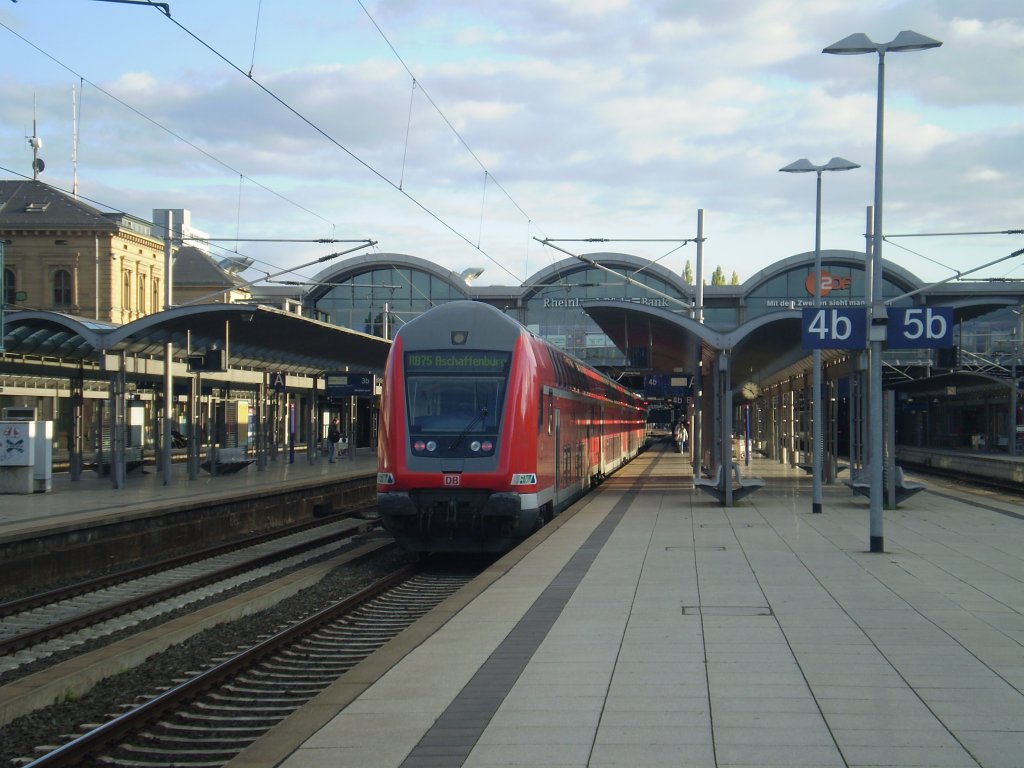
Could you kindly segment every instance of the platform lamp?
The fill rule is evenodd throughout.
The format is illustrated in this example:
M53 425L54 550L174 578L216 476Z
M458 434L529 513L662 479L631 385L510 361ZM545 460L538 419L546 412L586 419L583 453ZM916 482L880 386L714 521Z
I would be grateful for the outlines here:
M813 490L812 513L822 513L822 466L823 462L822 407L821 401L822 385L822 367L821 350L815 347L812 351L813 376L812 383L813 396L812 401L812 486ZM823 165L816 165L805 159L801 159L781 168L779 172L796 173L816 172L815 256L814 275L814 306L818 309L821 305L822 288L821 271L821 206L822 172L827 171L837 171L857 169L860 165L836 156Z
M882 527L883 461L883 433L881 357L886 328L886 314L882 294L883 194L884 80L885 52L903 52L924 50L941 46L941 42L912 31L901 31L894 40L886 43L875 43L863 33L855 33L823 49L823 53L845 55L877 53L878 59L875 152L875 165L871 263L872 288L871 305L868 309L868 339L870 344L869 367L869 419L870 503L870 552L884 552L884 539Z

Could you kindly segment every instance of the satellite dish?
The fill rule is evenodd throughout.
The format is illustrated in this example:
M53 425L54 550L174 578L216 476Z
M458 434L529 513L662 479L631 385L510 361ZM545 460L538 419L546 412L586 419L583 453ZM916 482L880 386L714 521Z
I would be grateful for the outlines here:
M41 173L44 169L45 165L44 161L40 158L35 158L32 163L32 167L33 171L37 173Z

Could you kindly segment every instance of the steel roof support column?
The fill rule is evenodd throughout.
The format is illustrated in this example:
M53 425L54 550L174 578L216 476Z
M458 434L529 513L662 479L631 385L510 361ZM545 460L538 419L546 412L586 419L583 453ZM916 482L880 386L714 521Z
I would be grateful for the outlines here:
M728 351L721 351L717 360L717 370L718 391L716 395L720 408L718 423L720 430L720 447L721 453L720 462L724 487L724 497L723 506L728 507L733 506L733 497L732 474L733 470L732 457L732 400L730 368Z
M173 393L173 346L169 333L164 350L164 383L163 392L164 398L162 440L160 456L163 485L169 485L171 478L173 441L172 437L174 412ZM164 311L171 308L173 298L172 271L172 212L169 208L166 212L164 242Z

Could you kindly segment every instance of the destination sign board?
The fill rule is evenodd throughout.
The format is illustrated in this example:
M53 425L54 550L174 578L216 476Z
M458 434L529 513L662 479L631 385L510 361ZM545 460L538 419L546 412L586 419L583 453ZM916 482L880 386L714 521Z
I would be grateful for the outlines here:
M335 372L325 374L325 392L328 397L369 396L374 394L374 378L372 373Z
M407 374L451 373L504 374L508 369L511 353L482 350L439 350L410 352L405 353L405 369Z

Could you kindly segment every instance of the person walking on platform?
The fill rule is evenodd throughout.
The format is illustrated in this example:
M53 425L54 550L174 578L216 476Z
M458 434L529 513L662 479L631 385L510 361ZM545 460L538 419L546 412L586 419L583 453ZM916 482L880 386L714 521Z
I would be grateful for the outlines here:
M674 429L673 436L674 447L678 453L683 453L688 442L688 432L685 425L685 422L679 421Z
M328 459L329 463L334 463L337 445L341 437L338 418L334 418L330 423L327 434L328 444Z

